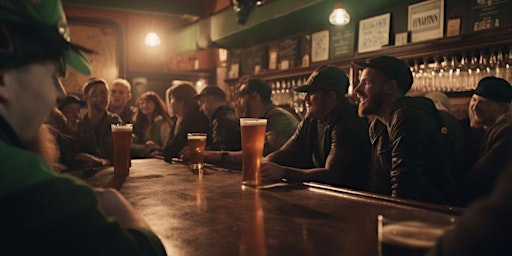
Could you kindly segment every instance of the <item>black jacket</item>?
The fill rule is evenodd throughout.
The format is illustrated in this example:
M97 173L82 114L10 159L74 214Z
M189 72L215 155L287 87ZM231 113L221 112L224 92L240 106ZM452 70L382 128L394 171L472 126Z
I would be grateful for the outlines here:
M217 108L212 115L211 119L212 131L212 135L208 140L207 149L214 150L222 150L237 151L241 149L241 140L239 119L235 115L234 110L226 105L224 105Z
M202 112L197 109L194 109L187 114L180 123L172 127L170 138L164 148L163 153L166 161L171 163L172 158L179 157L180 152L188 143L187 137L187 133L206 133L207 137L211 136L210 123L206 115Z
M373 151L373 171L374 177L372 186L376 192L386 194L390 192L392 196L442 204L457 204L454 163L455 153L448 137L441 132L444 126L442 118L435 107L431 100L423 97L403 97L395 102L390 113L389 122L387 127L376 118L371 125L370 135ZM386 184L390 184L390 191L386 191Z

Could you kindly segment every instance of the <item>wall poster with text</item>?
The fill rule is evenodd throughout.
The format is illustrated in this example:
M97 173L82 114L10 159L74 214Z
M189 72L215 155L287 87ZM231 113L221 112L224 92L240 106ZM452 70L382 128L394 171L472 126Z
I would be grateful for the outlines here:
M439 38L443 38L444 18L444 0L429 0L431 1L426 1L415 4L409 6L408 13L408 29L411 33L411 42L416 42Z
M359 23L359 29L358 52L361 53L378 50L382 48L382 46L389 45L390 21L391 16L390 12L385 14L381 15L362 20Z

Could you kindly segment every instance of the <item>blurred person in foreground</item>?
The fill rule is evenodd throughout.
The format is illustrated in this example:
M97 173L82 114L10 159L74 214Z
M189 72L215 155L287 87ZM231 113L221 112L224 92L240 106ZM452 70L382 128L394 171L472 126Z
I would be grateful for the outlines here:
M359 84L353 89L359 100L359 112L360 116L373 115L377 117L371 122L369 132L373 155L372 184L373 192L404 198L440 204L449 205L458 203L455 185L455 175L453 171L455 152L449 144L449 140L443 132L444 124L442 118L431 100L423 97L405 97L413 82L413 77L411 71L406 63L394 57L386 56L380 56L361 62L351 62L357 67L363 69Z
M492 190L500 176L505 170L507 160L512 158L512 118L509 111L512 98L512 87L507 81L501 78L493 77L486 77L480 80L476 89L470 100L468 113L471 128L481 131L473 134L479 134L480 136L468 138L468 140L473 139L477 146L476 151L472 155L476 157L473 162L471 169L466 172L463 178L463 189L465 202L468 203L480 197L488 195Z
M236 112L239 117L250 118L260 118L267 119L263 156L265 156L281 147L293 134L298 124L297 118L286 110L273 104L271 98L272 91L270 85L262 79L250 78L242 81L236 93ZM204 161L219 163L228 163L238 165L242 163L242 151L212 151L206 150L204 153Z
M263 179L278 180L283 178L293 181L319 182L331 185L364 190L368 189L370 173L370 144L368 136L368 124L366 119L358 117L356 106L350 104L345 97L350 82L345 72L336 66L328 65L319 68L312 73L305 84L296 88L295 91L306 93L305 100L307 111L305 118L299 125L295 133L281 148L265 157L261 170Z
M131 86L129 82L125 79L120 78L113 81L110 88L109 93L109 101L107 110L112 113L118 115L121 119L123 123L130 123L132 120L137 110L137 108L130 105L130 100L132 99Z
M0 227L7 235L2 240L2 254L9 255L166 255L165 251L159 239L151 230L147 223L117 191L112 189L94 189L73 177L55 174L47 163L39 156L27 150L40 141L38 133L45 118L55 105L58 96L64 95L64 91L58 77L64 75L66 63L84 74L90 74L90 69L85 58L78 52L84 48L69 42L68 29L60 1L17 1L1 0L0 5L0 38L1 44L0 59L0 199L3 208L0 215L3 221Z
M512 221L510 217L512 214L512 161L509 158L500 160L506 165L508 161L508 167L503 168L503 173L496 179L495 184L487 196L481 197L467 207L460 218L458 218L453 229L449 230L438 240L436 244L426 255L429 256L463 256L507 256L511 254L512 250L512 244L509 239L512 237Z

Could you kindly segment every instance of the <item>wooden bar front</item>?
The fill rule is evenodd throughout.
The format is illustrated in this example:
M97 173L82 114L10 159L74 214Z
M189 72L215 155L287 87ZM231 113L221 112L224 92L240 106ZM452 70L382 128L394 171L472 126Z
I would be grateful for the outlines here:
M380 214L397 217L419 217L425 220L431 219L456 218L461 210L404 200L396 200L389 197L342 189L331 188L313 184L305 184L281 183L261 189L240 186L241 176L239 172L211 167L206 168L202 176L190 172L187 166L180 163L169 164L159 159L132 160L132 166L128 177L114 177L112 167L98 171L81 171L72 174L83 178L93 186L116 187L147 220L155 232L162 240L169 255L344 255L373 256L377 255L377 216Z

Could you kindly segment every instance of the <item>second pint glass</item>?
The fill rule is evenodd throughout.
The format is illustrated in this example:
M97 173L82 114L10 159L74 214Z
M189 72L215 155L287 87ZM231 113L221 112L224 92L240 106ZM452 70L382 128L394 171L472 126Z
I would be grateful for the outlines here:
M203 133L188 133L187 136L189 150L190 156L190 169L193 170L202 170L203 166L203 152L205 148L207 138L207 134Z
M114 174L128 175L130 164L130 148L133 128L132 124L127 124L123 125L117 124L112 124L111 128L113 139L113 158Z
M267 119L241 118L240 120L242 151L242 185L260 185L261 181L260 168L263 155L263 147L264 147Z

